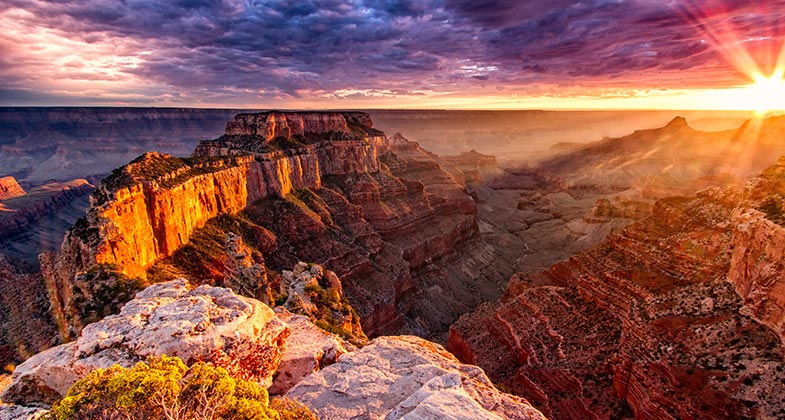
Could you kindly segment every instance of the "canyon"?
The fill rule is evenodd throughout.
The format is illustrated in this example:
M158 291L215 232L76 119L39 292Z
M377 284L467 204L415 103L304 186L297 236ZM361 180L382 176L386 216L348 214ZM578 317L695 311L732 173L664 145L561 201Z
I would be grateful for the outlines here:
M57 344L78 342L96 331L124 328L100 323L132 309L128 303L175 284L181 294L222 288L266 307L289 329L280 342L300 343L276 352L263 380L277 393L295 396L325 418L383 415L396 418L444 411L441 399L449 397L480 418L717 418L782 418L785 317L782 255L785 241L785 158L771 165L772 157L785 155L785 118L754 119L732 129L701 131L679 116L660 126L594 142L549 142L546 152L507 154L511 144L482 145L454 116L439 112L266 112L233 112L219 137L208 140L183 137L189 154L146 151L102 178L41 184L34 177L1 179L3 214L0 227L18 242L4 247L0 267L0 363L16 363ZM517 130L509 121L522 115L475 114L503 130ZM173 133L190 125L170 121L151 131L151 139L174 123ZM378 384L370 391L345 392L369 381ZM192 135L213 123L208 111ZM548 128L553 115L534 113ZM390 127L415 128L390 135ZM35 331L26 335L28 319L35 323ZM445 344L450 353L423 338ZM474 129L493 133L492 125Z
M783 414L781 383L785 366L782 355L782 285L781 242L775 239L784 233L780 218L785 158L780 160L745 186L706 189L691 197L666 198L656 202L652 215L609 237L606 241L544 271L514 276L500 302L485 304L471 314L463 316L451 329L447 347L463 361L481 366L492 378L533 402L549 418L714 418L781 418Z

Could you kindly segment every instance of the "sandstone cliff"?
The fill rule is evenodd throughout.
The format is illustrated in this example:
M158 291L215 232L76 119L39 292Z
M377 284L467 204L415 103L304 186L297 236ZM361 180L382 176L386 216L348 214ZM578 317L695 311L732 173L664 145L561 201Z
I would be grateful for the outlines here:
M634 417L642 419L700 418L709 419L746 418L778 418L783 416L782 391L776 384L785 379L782 344L781 231L780 225L783 163L782 159L744 188L708 189L691 198L671 198L658 201L651 217L609 237L605 242L543 272L513 277L503 300L497 305L486 305L459 320L450 331L449 347L462 361L478 363L495 380L506 384L528 399L552 419Z
M8 176L0 178L0 201L21 196L25 194L25 192L13 176Z
M197 282L207 280L223 285L226 269L225 243L227 231L240 236L251 252L260 252L272 277L302 261L318 262L342 278L347 299L359 314L364 330L371 335L395 331L414 332L425 335L444 331L458 316L483 301L501 295L499 282L488 283L488 278L506 278L512 271L510 260L479 239L475 203L454 178L442 169L437 157L419 148L392 147L364 113L270 113L239 115L227 125L227 134L216 140L201 142L192 158L182 159L149 152L102 180L86 218L78 222L65 238L60 254L41 256L54 312L64 338L77 333L84 325L111 311L123 299L112 299L102 305L79 309L81 301L94 301L97 288L91 278L102 278L100 289L110 287L111 279L123 279L122 294L127 296L135 281L159 281L184 275ZM85 276L94 267L107 274ZM426 290L442 290L437 300Z

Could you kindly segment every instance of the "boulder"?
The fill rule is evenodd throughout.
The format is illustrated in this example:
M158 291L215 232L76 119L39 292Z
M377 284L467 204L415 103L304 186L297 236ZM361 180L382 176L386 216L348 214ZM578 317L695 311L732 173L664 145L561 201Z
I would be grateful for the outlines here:
M85 327L76 341L49 349L32 357L15 369L11 384L2 396L3 401L26 405L35 404L50 404L62 397L73 384L93 370L118 364L127 368L151 356L167 355L180 357L188 365L202 360L225 368L234 376L259 382L268 388L285 350L285 342L290 333L288 326L277 318L270 308L258 301L237 295L228 289L203 285L193 289L183 278L151 286L140 292L116 314Z
M323 420L339 419L545 419L543 415L522 398L499 392L479 367L461 364L455 357L438 345L416 337L408 336L378 337L361 350L343 355L338 362L307 377L289 391L286 396L302 402Z

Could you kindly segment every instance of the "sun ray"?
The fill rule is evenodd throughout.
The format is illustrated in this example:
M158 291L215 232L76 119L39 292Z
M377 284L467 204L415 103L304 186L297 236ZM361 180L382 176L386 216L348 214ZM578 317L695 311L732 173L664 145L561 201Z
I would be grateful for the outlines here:
M711 47L721 55L725 61L734 67L750 81L731 90L736 102L740 107L754 110L759 117L773 112L785 110L785 41L780 34L771 33L771 36L759 39L742 37L739 30L729 23L727 9L723 7L723 3L714 1L698 3L690 0L680 4L680 9L687 20L692 23L694 28ZM748 46L755 42L765 41L775 46L779 40L779 50L767 57L756 57ZM761 7L767 7L764 3Z

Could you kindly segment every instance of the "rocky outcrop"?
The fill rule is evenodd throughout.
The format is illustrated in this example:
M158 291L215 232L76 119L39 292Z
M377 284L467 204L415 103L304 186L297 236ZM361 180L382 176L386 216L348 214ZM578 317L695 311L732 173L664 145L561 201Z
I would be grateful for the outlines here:
M7 420L36 420L43 419L48 412L48 410L34 407L28 407L13 405L0 405L0 418Z
M71 385L91 371L117 364L128 367L149 356L169 355L179 357L188 364L203 360L227 369L232 375L270 385L285 349L285 342L291 330L278 319L270 308L260 302L236 295L227 289L204 286L191 288L184 279L154 285L137 294L136 298L124 305L120 313L86 326L77 340L39 353L17 367L13 375L13 382L2 395L3 400L25 405L34 404L49 404L65 395Z
M268 141L263 134L277 117L267 120L271 114L238 117L222 138L201 144L191 159L179 159L150 152L104 179L86 219L79 222L64 240L62 253L41 257L52 300L52 308L65 338L96 318L82 320L75 300L95 300L90 286L78 283L79 275L96 266L108 268L130 279L144 279L155 263L169 267L155 272L188 274L193 281L211 281L229 286L240 266L250 268L246 257L238 259L218 251L211 232L220 232L222 249L227 225L210 221L221 215L234 217L235 231L250 248L234 254L253 255L255 251L263 253L266 267L277 273L290 269L299 261L316 261L343 279L345 294L362 319L363 329L370 334L405 330L426 334L443 330L460 315L483 300L501 295L501 285L487 280L500 274L502 278L512 273L511 263L491 264L499 255L479 239L474 201L439 163L438 158L418 147L391 150L386 138L361 114L319 114L318 122L308 123L309 114L281 113L296 128L288 138L277 135ZM432 286L445 291L437 302L423 292ZM233 131L238 123L245 130L240 135ZM403 314L416 312L421 315L408 319ZM192 264L194 253L201 255L197 264ZM235 289L251 296L260 297L250 291ZM201 239L191 244L197 232Z
M339 335L356 345L364 345L367 339L360 324L360 320L357 314L345 298L343 294L342 284L335 272L328 270L317 264L307 264L299 261L292 271L285 271L281 274L283 278L282 287L286 289L286 300L282 306L295 314L305 315L315 324L325 330Z
M476 367L461 364L440 346L416 337L401 336L377 338L361 350L342 356L337 363L307 377L288 392L287 396L305 404L322 419L427 418L477 419L545 419L543 415L527 403L524 399L503 393L497 390L481 370Z
M750 183L745 194L747 204L736 209L730 220L735 229L731 246L733 251L727 280L732 283L744 302L749 314L774 330L785 341L785 264L782 260L785 256L785 222L782 217L785 212L783 204L785 196L785 158L780 158L776 164L770 167Z
M652 216L608 238L605 242L541 273L513 277L504 299L497 305L487 305L462 318L451 328L448 346L461 360L475 362L495 381L501 382L529 400L552 419L627 417L646 419L697 418L778 418L785 415L781 402L785 396L776 384L785 379L782 355L781 260L782 227L774 222L782 210L777 197L782 193L782 159L745 188L708 189L691 198L673 198L657 201Z
M482 154L472 149L471 151L451 156L446 156L442 159L447 163L454 166L463 175L464 179L463 184L475 184L481 182L494 174L498 172L498 164L495 156Z
M0 178L0 201L21 196L23 196L25 193L24 189L17 183L16 179L12 176L6 176Z
M291 388L309 375L335 363L341 355L356 350L355 346L339 337L324 330L314 325L308 317L293 314L281 306L274 309L279 319L287 324L292 332L287 341L287 345L282 357L280 365L275 374L272 385L267 391L273 395L280 395L285 393Z
M227 257L224 265L223 286L231 289L241 295L255 298L270 306L274 305L273 291L267 276L267 271L262 254L254 251L244 244L242 237L229 231L226 235L225 245Z
M289 153L318 155L319 171L322 175L340 175L358 173L378 172L380 168L378 158L389 150L388 140L383 132L374 129L370 118L366 113L311 112L274 112L253 114L239 114L231 121L227 123L226 134L219 139L201 142L194 151L194 156L208 157L251 154L258 157L268 157L271 150L282 149Z

